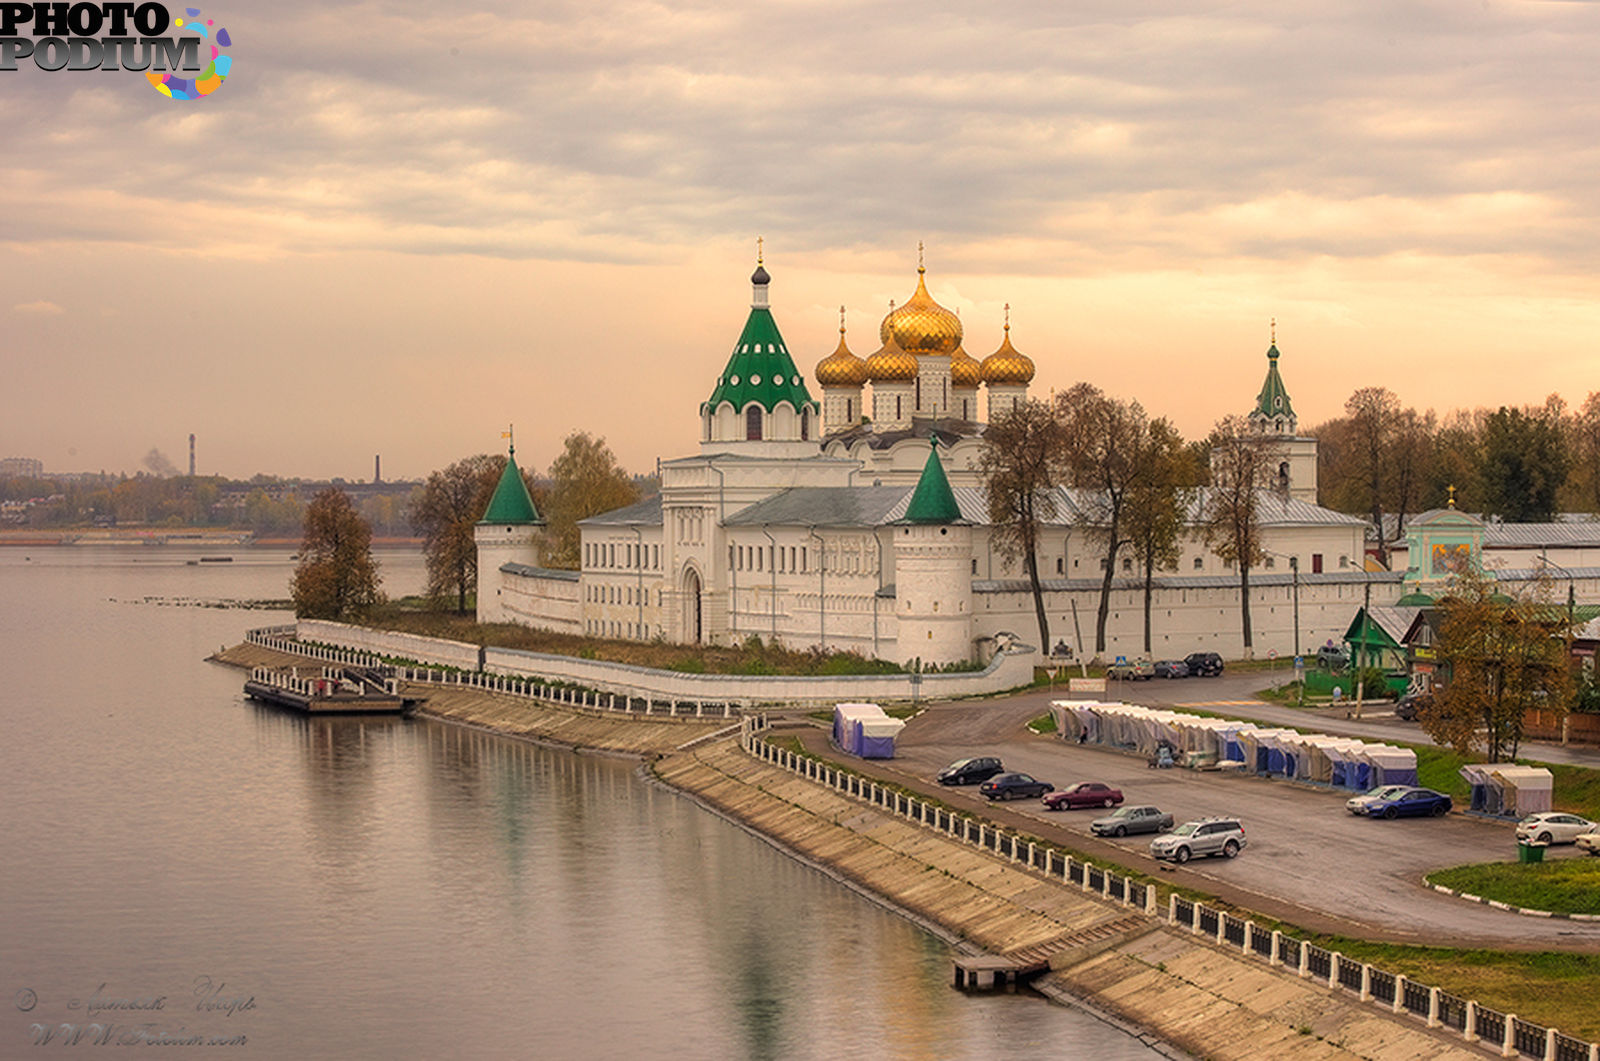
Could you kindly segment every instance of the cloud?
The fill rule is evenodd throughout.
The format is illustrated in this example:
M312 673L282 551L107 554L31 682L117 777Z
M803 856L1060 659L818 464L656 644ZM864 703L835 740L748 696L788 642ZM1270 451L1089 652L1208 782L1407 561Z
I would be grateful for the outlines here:
M13 311L20 314L44 316L64 315L65 311L62 307L55 303L47 300L39 300L31 302L13 305Z

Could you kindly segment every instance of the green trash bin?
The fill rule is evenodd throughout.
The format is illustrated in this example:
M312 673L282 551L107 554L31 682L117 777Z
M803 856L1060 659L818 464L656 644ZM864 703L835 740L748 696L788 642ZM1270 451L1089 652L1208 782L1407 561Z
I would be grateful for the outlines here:
M1544 860L1545 845L1532 843L1518 842L1519 854L1518 861L1525 864L1540 863Z

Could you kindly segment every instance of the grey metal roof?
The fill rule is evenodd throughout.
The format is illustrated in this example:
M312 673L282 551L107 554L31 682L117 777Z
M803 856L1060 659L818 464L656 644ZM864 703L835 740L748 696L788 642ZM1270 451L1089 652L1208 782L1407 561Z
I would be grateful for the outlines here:
M1484 547L1491 548L1596 547L1600 547L1600 522L1564 521L1545 523L1486 524L1484 532Z
M661 498L659 494L630 505L578 521L580 526L661 526L663 522Z
M564 581L577 582L580 578L580 572L575 570L548 569L515 562L508 562L501 565L499 571L520 576Z
M734 513L724 521L727 526L765 525L848 527L876 527L886 522L888 513L898 504L902 510L914 487L899 484L894 486L844 487L801 487L789 488Z
M1401 643L1421 608L1411 606L1398 607L1393 606L1372 606L1366 611L1372 622L1380 628L1397 644Z
M1339 572L1314 574L1302 572L1299 580L1302 586L1340 584L1360 585L1367 582L1376 585L1401 582L1403 575L1399 572ZM1229 588L1238 588L1239 582L1238 573L1220 575L1156 575L1151 582L1155 588L1167 590ZM1031 593L1030 583L1025 579L973 580L973 592L998 593ZM1071 579L1041 579L1041 587L1048 592L1098 590L1102 584L1100 578L1075 578ZM1252 587L1285 587L1293 584L1293 573L1270 573L1252 569L1250 580ZM1142 590L1144 579L1135 577L1117 577L1112 584L1113 591Z

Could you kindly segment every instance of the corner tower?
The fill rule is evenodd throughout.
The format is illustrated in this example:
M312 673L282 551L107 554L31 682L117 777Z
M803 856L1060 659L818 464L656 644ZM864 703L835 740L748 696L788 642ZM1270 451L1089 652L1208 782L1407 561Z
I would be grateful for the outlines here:
M1265 442L1271 454L1272 486L1286 496L1313 504L1317 503L1317 469L1316 440L1298 435L1298 422L1278 365L1281 354L1275 343L1275 319L1269 341L1267 373L1255 405L1247 418L1254 435Z
M905 660L920 658L924 664L942 664L971 660L973 651L972 624L972 528L962 517L939 456L937 438L933 439L924 469L902 517L892 523L895 564L895 591L899 655Z
M514 441L508 448L507 462L486 510L474 528L477 557L476 615L479 622L522 621L509 615L504 607L501 592L501 566L511 561L537 567L540 561L537 539L544 522L540 517L514 458Z
M703 453L738 453L757 456L796 457L816 455L821 431L820 411L793 361L770 310L768 300L770 278L758 254L758 265L752 276L752 302L746 324L708 400L701 405Z

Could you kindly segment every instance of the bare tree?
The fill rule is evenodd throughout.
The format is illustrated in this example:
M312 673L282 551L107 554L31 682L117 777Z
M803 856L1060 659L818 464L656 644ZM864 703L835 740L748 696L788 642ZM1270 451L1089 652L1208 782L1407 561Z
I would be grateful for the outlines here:
M1097 656L1105 651L1111 592L1121 548L1131 543L1125 517L1131 493L1150 477L1151 470L1145 462L1148 420L1138 402L1120 402L1087 383L1079 383L1056 398L1056 414L1062 425L1065 461L1070 484L1084 491L1079 520L1102 546L1104 569L1096 624L1095 649Z
M1571 423L1570 450L1573 463L1569 475L1566 496L1571 507L1576 510L1600 513L1600 392L1591 392L1574 414Z
M412 527L424 537L424 552L428 576L427 591L434 599L454 594L458 613L466 613L466 595L477 582L477 552L474 531L476 523L483 516L506 465L505 456L481 454L459 460L442 470L431 473L411 508Z
M1245 658L1253 657L1253 638L1250 614L1249 572L1264 557L1261 546L1258 490L1270 476L1268 454L1263 440L1252 432L1244 417L1228 416L1217 424L1211 439L1211 484L1202 515L1202 532L1214 552L1223 560L1237 565L1240 573L1242 630Z
M1061 426L1048 403L1028 399L988 424L978 466L985 482L992 525L991 540L995 553L1008 562L1022 558L1034 600L1042 652L1049 652L1050 639L1037 562L1038 543L1042 525L1058 514L1054 494L1060 481L1063 443Z
M1386 569L1389 565L1384 520L1384 503L1387 473L1400 413L1399 399L1388 389L1381 387L1366 387L1356 390L1344 405L1350 422L1351 448L1353 458L1351 470L1358 481L1364 509L1376 529L1379 560Z

